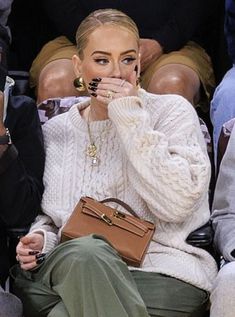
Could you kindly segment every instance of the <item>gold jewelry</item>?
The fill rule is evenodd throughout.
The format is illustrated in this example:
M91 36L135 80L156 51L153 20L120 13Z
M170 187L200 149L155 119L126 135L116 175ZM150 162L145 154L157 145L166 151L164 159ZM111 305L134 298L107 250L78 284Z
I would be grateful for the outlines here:
M121 88L124 84L126 80L124 79L123 79L120 85Z
M90 158L91 156L91 165L93 166L97 166L99 163L99 159L97 155L97 147L92 139L92 136L90 126L90 116L91 110L89 110L87 122L88 132L90 143L87 147L86 153Z
M112 100L113 98L113 93L114 95L113 91L108 90L106 96L108 99Z
M140 83L141 83L141 79L139 76L136 81L136 85L138 89L141 88Z
M75 78L73 83L75 88L80 92L82 92L86 90L85 84L83 79L80 75L79 77Z

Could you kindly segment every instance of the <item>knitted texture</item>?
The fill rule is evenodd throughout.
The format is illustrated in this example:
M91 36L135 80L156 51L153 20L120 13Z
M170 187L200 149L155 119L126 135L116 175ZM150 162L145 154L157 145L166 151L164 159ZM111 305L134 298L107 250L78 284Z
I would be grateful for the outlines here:
M60 234L57 229L64 225L82 195L90 196L99 200L110 197L116 197L124 201L134 209L140 217L153 221L156 225L156 231L143 264L141 270L163 273L180 279L206 290L210 290L217 271L213 258L205 251L187 244L185 240L191 232L206 222L209 218L208 196L207 194L210 177L210 164L206 152L206 146L200 128L198 118L194 109L184 98L174 95L153 95L140 90L138 97L127 97L114 100L108 106L109 120L90 122L92 137L98 149L98 156L101 163L97 166L91 166L91 159L86 153L87 147L90 143L87 124L80 116L79 110L88 106L89 101L74 106L66 113L52 119L43 125L46 151L46 163L44 177L45 191L43 197L42 206L44 213L48 216L39 216L31 230L42 230L46 231L44 251L49 251L58 241ZM55 227L50 227L50 217L54 221Z

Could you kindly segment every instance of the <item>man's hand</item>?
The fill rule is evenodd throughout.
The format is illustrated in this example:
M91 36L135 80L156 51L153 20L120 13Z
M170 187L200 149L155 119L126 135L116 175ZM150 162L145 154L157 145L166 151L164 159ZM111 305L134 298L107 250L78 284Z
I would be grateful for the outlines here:
M145 70L150 64L153 60L155 60L161 56L163 52L163 50L161 46L156 40L148 39L140 39L140 46L141 64L141 72Z

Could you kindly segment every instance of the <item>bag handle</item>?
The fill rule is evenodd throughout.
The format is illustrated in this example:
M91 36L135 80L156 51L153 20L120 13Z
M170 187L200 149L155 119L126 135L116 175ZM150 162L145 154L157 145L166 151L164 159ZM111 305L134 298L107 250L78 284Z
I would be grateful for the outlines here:
M105 199L101 201L100 202L100 203L113 202L114 202L120 205L125 209L132 215L140 219L140 218L132 208L127 204L121 200L117 198L109 198Z

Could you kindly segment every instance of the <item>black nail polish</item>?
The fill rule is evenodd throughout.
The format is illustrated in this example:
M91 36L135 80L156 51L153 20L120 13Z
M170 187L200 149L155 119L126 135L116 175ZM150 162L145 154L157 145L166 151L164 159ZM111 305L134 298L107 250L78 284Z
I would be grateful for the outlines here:
M95 82L99 82L103 79L98 77L91 80Z
M138 65L136 65L134 69L135 72L138 73Z
M94 97L97 97L97 94L96 93L92 93L90 94Z
M36 263L37 265L41 264L45 259L45 257L43 257L38 259L37 258Z
M40 253L35 256L37 260L38 259L44 257L45 257L46 254L44 253Z
M89 85L88 89L94 91L94 93L97 89L97 87L90 87Z
M35 255L39 253L40 253L40 251L32 250L34 251L30 251L29 250L28 255Z
M99 83L97 82L93 82L93 81L88 84L93 87L97 87Z

